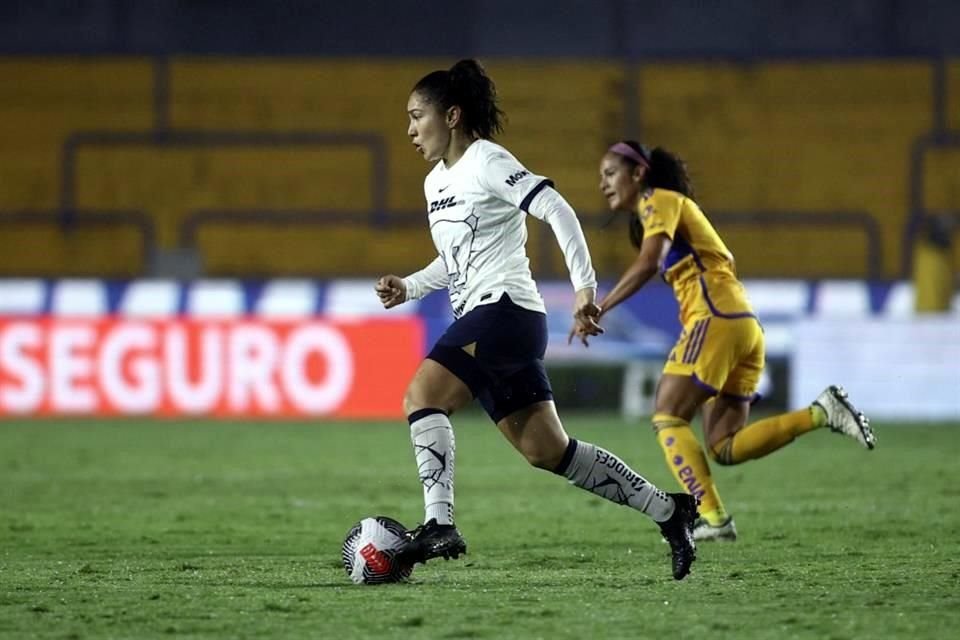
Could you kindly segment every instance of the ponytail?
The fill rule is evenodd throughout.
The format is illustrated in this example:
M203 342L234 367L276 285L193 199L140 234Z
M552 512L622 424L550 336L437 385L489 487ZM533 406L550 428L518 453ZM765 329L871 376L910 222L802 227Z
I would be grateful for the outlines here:
M413 92L418 93L444 111L453 106L459 106L461 110L462 129L468 136L491 140L503 130L504 112L500 109L495 85L478 61L471 59L465 59L459 61L446 71L434 71L423 78L415 85Z
M644 179L644 183L647 188L660 188L678 192L690 198L695 198L694 189L685 162L679 157L660 147L656 147L650 152L649 161L649 168Z

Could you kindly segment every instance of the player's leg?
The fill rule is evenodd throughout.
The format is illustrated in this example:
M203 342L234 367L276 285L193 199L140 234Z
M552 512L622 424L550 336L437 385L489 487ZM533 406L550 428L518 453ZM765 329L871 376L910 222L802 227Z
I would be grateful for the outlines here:
M748 425L750 405L754 398L765 363L765 346L763 333L759 324L750 320L740 321L737 338L744 347L712 407L704 416L704 433L706 442L713 459L722 465L732 465L762 457L785 446L801 435L817 427L816 415L812 408L783 414L760 420Z
M455 557L466 551L466 543L454 524L454 493L455 439L449 416L472 400L489 382L489 377L475 356L477 346L497 323L499 310L496 305L486 305L472 310L452 324L437 342L414 376L404 397L404 408L408 417L419 476L423 489L425 509L424 524L409 533L410 542L400 554L409 562L424 562L435 557Z
M434 519L441 524L453 524L453 483L455 448L455 439L449 416L472 400L473 396L468 386L444 366L432 359L424 359L408 386L403 402L408 419L420 480L423 486L425 509L424 522Z
M739 397L723 395L717 400L709 418L705 419L705 434L712 457L721 465L735 465L749 460L761 458L788 445L800 436L820 428L828 428L835 432L851 437L870 450L875 446L875 438L868 419L854 407L841 387L831 385L809 407L777 415L746 424L749 411L749 403Z
M643 512L659 522L668 520L674 511L674 501L631 469L615 455L591 444L570 439L563 428L554 404L552 388L543 363L547 337L545 316L524 310L508 310L510 320L502 334L492 336L477 350L478 358L495 379L478 393L478 398L487 413L510 442L532 465L555 472L568 478L573 484L620 504L625 504Z
M466 543L454 524L454 493L455 439L449 415L472 401L473 394L465 382L437 361L429 358L422 362L410 383L404 397L404 409L407 414L419 477L423 489L424 507L424 524L408 533L408 543L400 552L400 557L408 563L423 562L435 557L457 557L466 551Z
M679 580L686 576L695 557L692 528L697 515L695 498L687 494L667 494L637 473L615 454L589 442L569 438L564 429L552 401L541 401L513 411L498 421L498 427L515 448L533 465L565 477L571 484L618 504L630 507L647 515L657 522L664 536L671 545L673 576Z
M674 502L667 494L635 472L616 455L591 443L570 438L563 428L553 402L549 401L535 404L514 412L499 421L497 427L531 465L564 476L573 484L613 502L633 508L660 522L666 521L674 513Z
M809 407L766 418L747 425L750 403L758 385L765 358L763 333L759 325L748 325L743 328L754 335L745 337L743 342L749 346L729 376L711 411L705 415L704 427L706 440L712 456L720 464L731 465L763 457L785 446L801 435L819 428L827 427L834 431L850 436L868 448L872 448L875 440L868 421L851 403L842 388L835 386L828 387Z
M697 383L692 376L664 374L658 384L653 421L653 428L658 442L663 452L669 469L682 488L699 500L701 519L718 526L730 520L721 499L704 450L691 427L691 422L698 409L710 398L713 392Z
M663 373L656 392L653 428L671 472L685 490L699 498L701 518L717 526L729 520L711 472L705 451L691 428L691 421L698 411L723 385L736 359L736 348L735 321L707 316L690 319L664 365Z
M763 457L785 446L801 435L818 427L813 407L774 416L746 424L749 416L750 401L737 396L722 394L717 398L709 415L705 417L704 426L705 438L712 458L721 465L735 465L746 461Z

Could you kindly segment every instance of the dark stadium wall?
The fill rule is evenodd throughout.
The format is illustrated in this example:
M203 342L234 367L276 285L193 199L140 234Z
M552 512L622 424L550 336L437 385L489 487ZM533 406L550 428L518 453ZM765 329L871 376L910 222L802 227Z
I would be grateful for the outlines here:
M946 0L858 0L840 3L828 0L777 1L623 0L448 0L443 11L425 10L426 4L415 0L356 0L346 3L317 0L178 1L90 0L66 3L49 0L12 0L0 4L0 53L66 53L310 55L491 56L663 57L880 56L947 55L960 53L954 27L960 20L960 4Z

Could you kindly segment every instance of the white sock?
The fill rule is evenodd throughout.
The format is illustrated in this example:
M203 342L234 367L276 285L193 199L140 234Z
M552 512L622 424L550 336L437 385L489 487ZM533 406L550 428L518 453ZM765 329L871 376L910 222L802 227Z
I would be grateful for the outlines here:
M635 472L625 463L615 455L592 444L571 438L562 462L554 472L566 477L573 484L618 504L624 505L643 512L658 522L665 522L673 514L675 503L666 493Z
M419 478L423 487L425 510L424 522L434 519L440 524L453 524L455 440L451 424L446 414L437 410L427 409L416 412L409 417L412 442L418 467Z

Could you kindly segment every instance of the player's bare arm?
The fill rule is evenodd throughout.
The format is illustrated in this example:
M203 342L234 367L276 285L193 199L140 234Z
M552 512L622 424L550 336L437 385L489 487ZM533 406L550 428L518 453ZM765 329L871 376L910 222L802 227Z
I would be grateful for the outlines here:
M644 238L640 252L633 262L623 274L615 286L603 299L599 304L601 317L640 289L657 273L659 264L664 260L672 245L670 238L663 232Z

